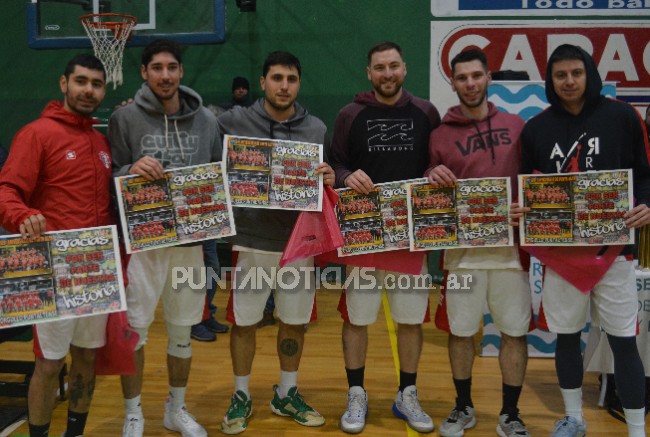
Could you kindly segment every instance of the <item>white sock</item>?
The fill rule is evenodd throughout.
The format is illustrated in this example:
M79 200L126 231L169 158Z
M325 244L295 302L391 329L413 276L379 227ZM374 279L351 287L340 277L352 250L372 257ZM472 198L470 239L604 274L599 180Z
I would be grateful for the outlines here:
M565 412L566 416L575 418L579 425L583 423L582 406L582 387L574 389L560 389L563 399L565 407Z
M628 430L628 437L645 437L645 408L635 409L627 409L623 408L624 412Z
M281 371L280 374L280 383L278 389L278 395L282 398L287 397L288 393L291 388L297 386L297 381L298 373L297 371L293 372Z
M250 373L249 375L243 376L234 376L235 386L235 391L241 391L245 393L250 400L249 381L250 383Z
M125 409L127 414L142 414L141 397L141 395L139 395L135 397L130 399L124 399L125 405Z
M181 409L181 408L185 406L185 401L186 387L175 387L169 386L170 406L172 411L177 411Z

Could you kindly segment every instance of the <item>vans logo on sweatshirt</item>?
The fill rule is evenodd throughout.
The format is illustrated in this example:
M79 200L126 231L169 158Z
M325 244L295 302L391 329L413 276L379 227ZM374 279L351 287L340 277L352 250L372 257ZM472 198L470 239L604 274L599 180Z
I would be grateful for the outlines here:
M456 146L464 157L476 152L489 152L488 146L490 141L489 132L482 132L479 134L471 135L466 138L465 144L458 141L455 142ZM493 147L504 145L509 145L513 144L509 129L505 128L503 129L495 129L491 131L491 143Z
M414 151L414 139L413 135L414 123L412 119L377 119L377 120L367 120L368 138L368 152L393 151Z

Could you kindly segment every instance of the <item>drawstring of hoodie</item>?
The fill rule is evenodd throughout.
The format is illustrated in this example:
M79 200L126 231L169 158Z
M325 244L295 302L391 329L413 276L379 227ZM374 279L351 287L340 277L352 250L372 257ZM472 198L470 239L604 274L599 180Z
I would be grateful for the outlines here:
M274 132L274 127L277 122L271 120L269 126L269 138L274 139L275 139ZM287 139L287 140L291 140L292 135L291 134L291 123L286 122L288 123L279 123L287 127L288 132Z
M476 121L472 119L472 123L484 148L490 150L492 162L494 165L496 161L493 141L492 136L491 120L489 116L487 118L488 129L487 144L484 140L478 125Z
M185 165L186 163L184 153L176 119L174 119L174 127L177 140L181 155L182 161ZM169 149L169 142L168 138L169 132L169 122L167 114L164 114L165 128L164 136L165 140L165 145L166 149Z
M177 124L177 120L175 118L174 120L174 126L177 139L179 147L181 153L181 157L184 164L186 164L184 153L183 149L180 135Z

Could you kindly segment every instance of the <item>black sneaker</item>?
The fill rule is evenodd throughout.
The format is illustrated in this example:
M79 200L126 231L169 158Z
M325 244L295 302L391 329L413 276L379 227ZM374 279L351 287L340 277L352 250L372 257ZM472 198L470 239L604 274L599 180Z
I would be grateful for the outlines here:
M201 324L209 330L214 333L219 334L227 333L229 330L229 326L226 325L219 322L215 319L211 317L211 318L202 321Z

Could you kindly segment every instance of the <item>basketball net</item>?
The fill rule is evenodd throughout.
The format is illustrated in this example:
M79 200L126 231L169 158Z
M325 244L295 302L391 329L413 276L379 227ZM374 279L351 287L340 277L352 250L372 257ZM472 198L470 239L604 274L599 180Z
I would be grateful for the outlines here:
M122 65L124 48L133 28L137 22L136 18L132 16L120 14L104 13L105 14L90 14L80 17L81 22L92 44L95 56L102 62L106 71L106 84L113 82L113 89L123 83Z

